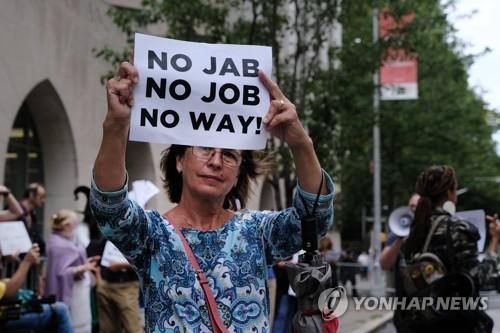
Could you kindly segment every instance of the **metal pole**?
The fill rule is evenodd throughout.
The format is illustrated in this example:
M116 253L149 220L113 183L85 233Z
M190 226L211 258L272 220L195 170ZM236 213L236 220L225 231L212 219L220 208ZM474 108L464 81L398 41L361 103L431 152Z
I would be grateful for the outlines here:
M366 217L366 209L365 205L363 205L362 210L362 226L361 224L362 230L362 238L363 246L365 246L366 238L366 222L367 224Z
M373 98L374 119L373 134L373 160L374 164L373 179L373 198L374 230L375 253L373 270L374 270L374 282L373 295L378 296L383 295L383 285L381 273L380 260L381 246L380 242L381 224L381 170L380 147L379 111L380 104L379 85L379 66L377 65L373 75L373 80L375 87ZM378 1L374 0L372 23L373 35L373 41L377 49L379 36L378 33L379 25L378 18L379 12L378 5ZM379 61L378 52L377 54L377 62Z

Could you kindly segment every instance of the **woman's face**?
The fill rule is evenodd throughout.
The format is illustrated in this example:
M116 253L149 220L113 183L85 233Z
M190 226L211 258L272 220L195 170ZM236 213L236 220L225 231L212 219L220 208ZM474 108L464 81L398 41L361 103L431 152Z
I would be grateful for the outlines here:
M63 229L65 234L69 236L73 236L73 230L75 230L75 225L72 221L71 223L65 224Z
M177 159L177 169L182 172L183 182L183 196L186 190L193 195L203 198L217 200L223 200L226 196L236 184L238 179L242 152L238 150L226 149L217 149L197 147L188 147L183 156Z
M67 236L72 236L75 228L76 221L70 221L64 225L63 230L64 234L69 235Z

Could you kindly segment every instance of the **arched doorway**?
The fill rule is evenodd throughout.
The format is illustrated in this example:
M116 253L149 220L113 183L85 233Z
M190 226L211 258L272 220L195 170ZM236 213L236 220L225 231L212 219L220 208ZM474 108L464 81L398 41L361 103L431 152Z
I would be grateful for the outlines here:
M73 208L75 204L72 193L77 181L76 149L70 122L62 102L56 90L49 80L44 80L38 84L29 92L19 108L18 113L13 124L9 140L8 151L5 168L4 182L11 187L20 200L27 185L34 181L43 183L46 189L46 201L43 211L41 224L47 235L49 227L48 217L61 208Z

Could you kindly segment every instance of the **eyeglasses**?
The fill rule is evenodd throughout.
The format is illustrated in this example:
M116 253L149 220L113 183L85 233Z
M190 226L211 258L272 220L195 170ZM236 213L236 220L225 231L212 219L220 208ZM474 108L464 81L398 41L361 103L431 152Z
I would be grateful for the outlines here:
M192 152L194 156L201 160L206 161L210 160L217 152L221 153L223 164L229 167L237 167L241 164L242 160L241 154L234 150L230 149L219 149L208 147L192 146Z

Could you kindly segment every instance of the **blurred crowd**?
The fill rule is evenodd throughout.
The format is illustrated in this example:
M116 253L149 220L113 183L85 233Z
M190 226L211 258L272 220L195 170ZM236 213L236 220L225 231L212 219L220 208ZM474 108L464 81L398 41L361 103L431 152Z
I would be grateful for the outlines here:
M139 282L136 274L126 260L112 261L101 261L107 242L102 236L89 210L88 203L82 213L67 209L63 209L51 215L50 223L51 233L45 240L37 214L45 203L45 189L42 184L32 183L26 190L24 197L18 201L6 186L0 185L0 194L3 198L4 210L0 210L0 223L5 222L22 221L33 245L27 253L14 252L7 255L3 254L0 264L0 331L17 332L71 332L80 333L103 332L123 332L138 333L143 332L143 322L140 306ZM90 189L84 185L74 190L75 200L80 193L88 198Z

